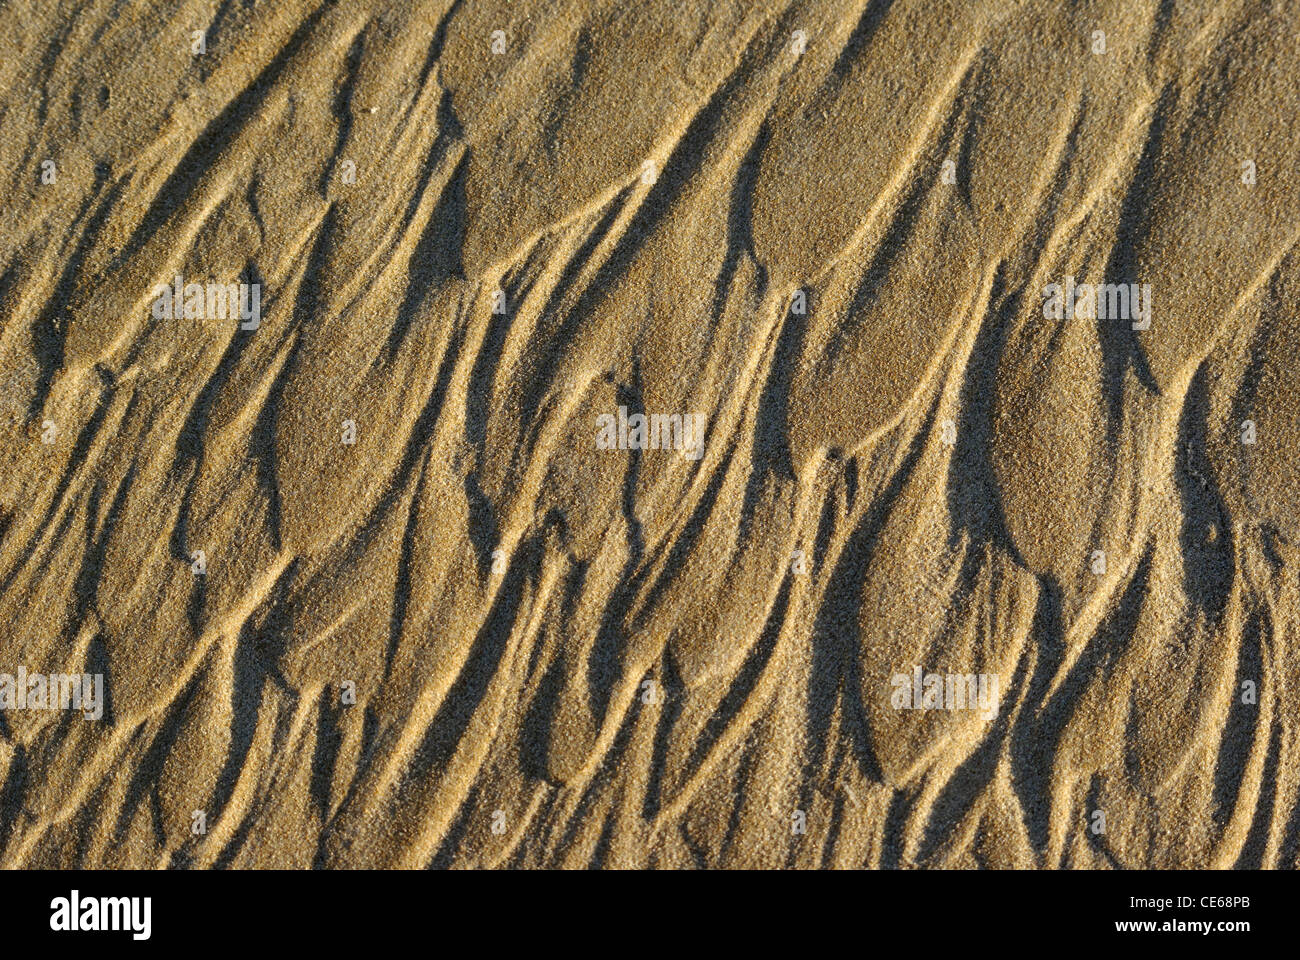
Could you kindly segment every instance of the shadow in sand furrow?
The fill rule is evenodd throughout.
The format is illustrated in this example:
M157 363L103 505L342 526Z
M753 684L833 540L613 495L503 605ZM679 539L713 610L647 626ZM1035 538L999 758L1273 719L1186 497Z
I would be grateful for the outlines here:
M230 152L230 145L280 79L292 59L309 41L315 29L334 4L327 1L306 17L281 49L196 137L151 201L141 220L114 259L112 268L115 273L137 256L149 241L153 239L170 217L182 208L186 199L195 193L200 183L217 164L218 159Z

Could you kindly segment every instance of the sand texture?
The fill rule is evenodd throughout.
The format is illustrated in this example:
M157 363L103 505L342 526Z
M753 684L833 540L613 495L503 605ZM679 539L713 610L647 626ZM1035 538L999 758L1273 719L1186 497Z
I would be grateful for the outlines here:
M0 709L0 867L1296 867L1300 854L1300 4L1283 0L794 0L18 1L0 15L0 674L100 676L100 716L13 699ZM931 676L989 683L987 702L921 701Z

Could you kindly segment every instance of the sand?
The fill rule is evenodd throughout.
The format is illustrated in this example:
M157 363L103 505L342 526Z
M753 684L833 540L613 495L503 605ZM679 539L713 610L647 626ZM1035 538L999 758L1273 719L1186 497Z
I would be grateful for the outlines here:
M1300 377L1299 6L1283 2L820 0L785 3L711 0L19 2L0 37L0 714L0 865L7 867L1039 867L1295 867L1300 856ZM35 688L32 676L88 678L81 710Z

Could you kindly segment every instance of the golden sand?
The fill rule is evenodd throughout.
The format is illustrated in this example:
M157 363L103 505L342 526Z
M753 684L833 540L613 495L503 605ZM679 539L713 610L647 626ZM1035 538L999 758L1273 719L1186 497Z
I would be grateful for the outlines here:
M1284 2L740 0L78 3L19 0L0 35L0 674L100 676L100 717L9 699L0 712L0 865L7 867L690 867L1294 867L1300 857L1300 377L1299 5ZM954 705L952 677L987 699Z

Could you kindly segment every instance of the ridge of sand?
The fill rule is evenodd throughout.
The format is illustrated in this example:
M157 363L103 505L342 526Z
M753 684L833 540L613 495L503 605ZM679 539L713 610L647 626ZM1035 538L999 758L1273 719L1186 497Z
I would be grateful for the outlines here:
M1300 7L1257 0L1217 4L931 0L384 2L27 3L1 38L0 393L0 669L103 675L108 695L101 721L50 710L0 710L0 865L123 867L1295 867L1300 854L1297 457L1300 434L1300 191L1296 190ZM1151 322L1046 315L1045 288L1070 284L1150 284ZM157 317L156 288L183 280L259 288L258 320ZM891 698L912 673L994 678L995 709L900 708ZM703 449L639 448L628 416L703 418ZM598 446L597 419L621 411L615 449Z

